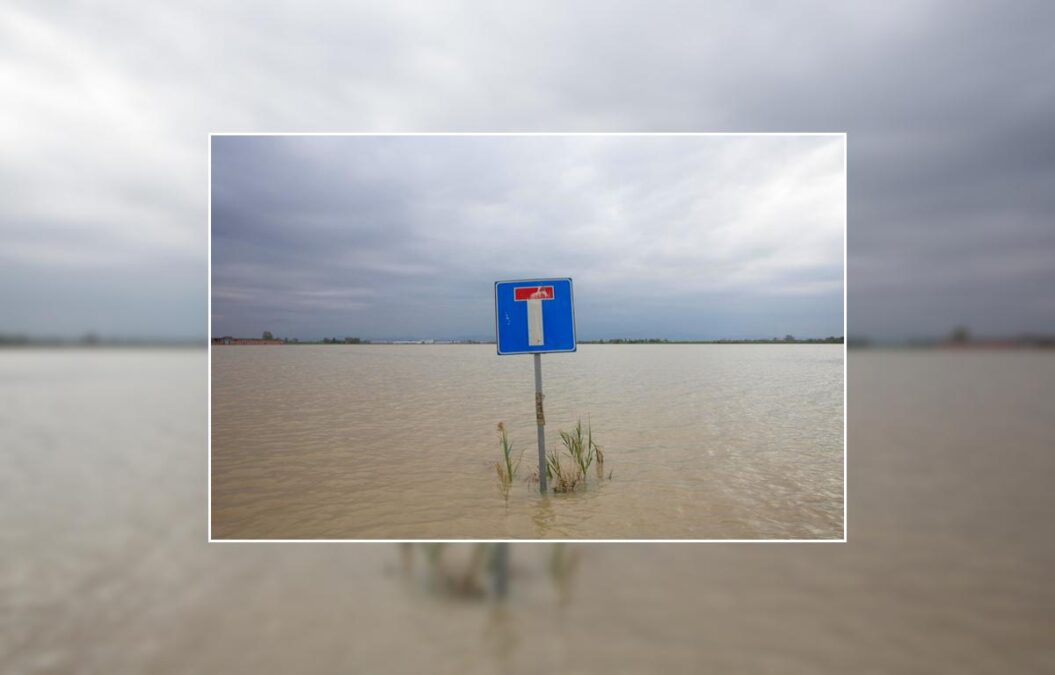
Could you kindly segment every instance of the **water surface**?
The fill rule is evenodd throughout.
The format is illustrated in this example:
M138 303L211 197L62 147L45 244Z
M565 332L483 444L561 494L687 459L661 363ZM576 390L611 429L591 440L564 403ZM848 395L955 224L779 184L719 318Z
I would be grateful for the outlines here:
M1055 669L1054 544L1046 534L1055 505L1050 477L1055 473L1055 355L1033 352L981 353L851 352L849 366L849 507L847 544L625 544L576 546L582 555L568 601L561 604L545 574L546 545L513 544L511 594L502 607L485 600L439 597L397 575L398 549L392 544L236 544L207 542L206 355L203 351L0 350L0 673L368 672L493 673L779 672L784 673L1052 673Z
M590 423L606 457L604 481L591 472L584 490L542 499L526 480L537 466L532 359L528 356L497 356L491 345L214 347L212 369L212 482L214 538L337 538L803 539L843 537L843 348L839 345L583 345L578 353L543 356L547 449L560 449L559 429L568 430L580 419ZM500 458L495 427L504 420L521 460L521 479L507 493L499 488L493 465Z

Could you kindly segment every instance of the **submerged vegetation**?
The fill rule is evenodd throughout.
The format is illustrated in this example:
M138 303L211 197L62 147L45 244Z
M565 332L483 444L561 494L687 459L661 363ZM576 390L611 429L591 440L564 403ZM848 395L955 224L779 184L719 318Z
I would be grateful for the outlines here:
M547 451L545 459L547 480L552 487L553 492L560 493L574 492L580 486L585 487L590 468L594 466L597 480L603 480L605 458L603 450L594 440L590 423L584 431L580 418L571 432L559 431L564 450ZM495 469L501 486L508 491L516 477L524 450L513 460L513 445L509 440L507 430L503 422L499 422L497 428L503 460L495 463ZM534 472L528 482L539 482L538 472ZM611 471L607 477L611 479Z
M571 459L571 467L565 467L562 463L559 451L547 452L547 475L553 482L553 491L560 493L574 491L579 484L585 485L590 467L596 463L597 479L603 479L604 459L603 450L594 442L592 434L592 426L588 424L585 436L580 419L572 432L559 431L565 454Z
M512 458L513 448L513 444L509 441L507 431L503 422L499 422L497 426L499 437L500 446L502 450L504 462L496 462L495 467L498 478L503 487L507 488L511 486L519 468L520 462L523 454L523 450L514 462Z

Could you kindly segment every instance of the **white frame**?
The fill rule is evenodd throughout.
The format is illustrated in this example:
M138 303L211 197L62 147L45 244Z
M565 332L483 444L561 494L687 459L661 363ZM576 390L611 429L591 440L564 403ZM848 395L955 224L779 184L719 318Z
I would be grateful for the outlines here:
M742 543L752 544L795 543L835 544L848 542L848 478L847 333L847 253L849 197L848 186L848 134L844 132L752 132L748 133L704 132L259 132L210 132L207 139L208 243L208 365L209 387L207 394L208 436L207 535L209 543L494 543L498 542L523 543ZM587 137L605 136L614 137L711 137L715 136L736 137L841 137L843 142L844 211L843 274L843 471L843 537L839 539L214 539L212 535L212 477L211 473L212 427L211 409L212 391L212 206L211 196L212 140L214 136L325 136L368 137L379 136L514 137L528 137L537 136L560 137L578 136Z

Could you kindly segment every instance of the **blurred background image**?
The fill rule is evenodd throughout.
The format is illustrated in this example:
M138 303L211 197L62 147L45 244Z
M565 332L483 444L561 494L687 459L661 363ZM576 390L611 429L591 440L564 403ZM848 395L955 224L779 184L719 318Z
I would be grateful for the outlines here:
M914 2L850 7L834 3L772 5L651 3L366 5L5 5L0 11L0 331L7 346L0 355L0 668L12 673L117 672L1051 672L1055 667L1055 549L1046 534L1053 507L1055 357L1047 347L1055 328L1051 110L1055 95L1050 4ZM395 544L207 544L207 147L209 131L847 131L849 151L848 543L833 544L512 545L506 599L498 599L486 552L467 545L403 548Z

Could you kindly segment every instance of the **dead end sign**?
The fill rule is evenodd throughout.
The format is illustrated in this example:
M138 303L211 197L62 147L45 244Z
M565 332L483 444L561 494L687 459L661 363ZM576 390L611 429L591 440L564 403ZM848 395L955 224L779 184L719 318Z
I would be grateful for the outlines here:
M570 278L506 281L495 282L496 332L497 353L501 355L576 351L576 344L572 282Z
M538 452L538 473L540 494L547 495L547 467L545 445L541 358L541 353L576 352L576 344L572 282L571 278L553 278L495 282L496 341L498 355L533 354Z

